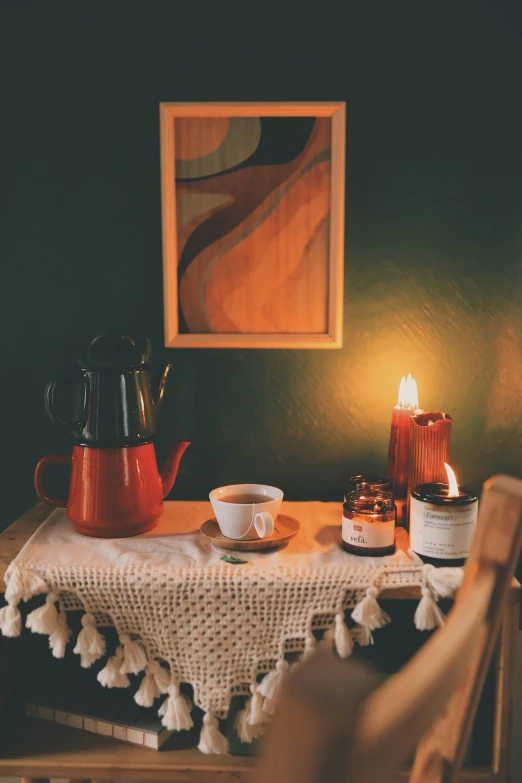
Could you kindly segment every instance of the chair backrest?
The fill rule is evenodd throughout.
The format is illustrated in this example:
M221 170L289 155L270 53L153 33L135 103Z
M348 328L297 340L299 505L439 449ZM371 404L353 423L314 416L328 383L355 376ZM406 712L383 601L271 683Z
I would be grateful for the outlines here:
M485 483L480 505L478 526L466 565L464 580L444 627L436 632L407 665L378 688L373 678L353 663L317 655L304 664L289 681L287 690L266 742L258 779L264 783L334 783L385 783L392 778L398 767L418 747L409 783L452 783L457 779L483 684L500 628L502 613L522 545L522 481L498 475Z

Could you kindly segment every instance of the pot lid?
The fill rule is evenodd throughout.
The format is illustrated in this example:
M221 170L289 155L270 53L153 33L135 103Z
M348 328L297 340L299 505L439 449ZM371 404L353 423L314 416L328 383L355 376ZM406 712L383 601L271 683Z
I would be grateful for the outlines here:
M104 333L97 336L90 342L84 355L77 360L84 370L117 372L139 368L146 364L150 358L151 348L150 341L144 337L136 338L128 334Z

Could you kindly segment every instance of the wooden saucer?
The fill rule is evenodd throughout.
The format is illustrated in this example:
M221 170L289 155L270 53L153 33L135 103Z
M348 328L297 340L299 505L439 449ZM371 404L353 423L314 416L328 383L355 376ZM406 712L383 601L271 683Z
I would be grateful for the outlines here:
M275 522L274 534L269 537L261 539L243 540L236 540L225 537L221 532L215 517L204 522L200 528L200 532L208 539L215 542L216 546L224 549L242 551L254 551L267 549L276 547L285 543L298 533L301 524L293 517L283 514L279 514Z

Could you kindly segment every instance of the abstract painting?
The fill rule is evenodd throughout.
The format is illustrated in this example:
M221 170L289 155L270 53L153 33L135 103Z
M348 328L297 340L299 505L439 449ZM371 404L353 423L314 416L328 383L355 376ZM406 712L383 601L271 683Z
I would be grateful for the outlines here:
M177 347L340 347L342 340L344 204L344 104L189 104L161 103L161 146L165 322L166 345Z

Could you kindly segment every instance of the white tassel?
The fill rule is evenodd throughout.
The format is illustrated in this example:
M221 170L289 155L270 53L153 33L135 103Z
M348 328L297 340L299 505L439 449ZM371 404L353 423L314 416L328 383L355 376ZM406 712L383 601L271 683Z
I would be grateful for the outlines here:
M367 626L371 630L381 628L385 625L390 622L390 617L379 605L377 601L378 590L375 586L371 586L367 589L366 594L353 610L351 615L354 620L361 625Z
M220 755L228 753L228 742L219 729L219 724L217 719L212 713L207 712L204 716L198 749L205 754L216 754Z
M340 612L335 615L334 642L339 657L344 659L350 656L353 650L354 644L352 636L344 621L344 614Z
M274 714L277 702L279 698L284 681L289 669L289 664L284 659L277 662L275 670L267 674L259 686L259 692L264 699L263 710L270 715Z
M421 631L427 631L443 625L445 620L445 616L438 606L432 592L428 586L424 585L421 589L422 595L414 615L414 622L417 629Z
M55 592L50 592L47 596L44 604L30 613L26 619L26 626L34 633L38 633L50 635L58 628L58 614L55 605L59 597Z
M240 741L248 744L263 735L266 729L266 726L262 724L258 725L250 725L248 722L248 710L245 708L236 715L235 726Z
M20 612L16 605L9 604L0 609L0 630L5 637L17 637L21 635L22 624Z
M269 719L269 715L265 712L263 707L264 703L264 699L257 684L252 684L250 687L251 693L251 697L249 701L249 714L247 719L250 726L254 726L266 723Z
M57 658L64 658L66 646L72 634L71 630L67 624L67 620L65 610L61 609L58 615L58 620L56 628L51 634L49 638L49 645L52 651L53 656Z
M105 640L98 631L95 624L95 618L90 612L83 615L81 622L83 627L78 636L76 645L73 652L81 656L81 666L88 669L93 663L104 655L106 650L106 644Z
M24 595L24 589L23 576L20 568L13 563L6 573L6 584L5 597L7 602L11 604L18 604Z
M130 686L130 681L126 674L122 673L121 669L123 658L123 648L119 645L113 656L109 658L104 668L98 672L97 679L103 687L112 688L124 688Z
M352 630L352 636L359 645L360 646L369 646L374 644L373 634L372 636L371 629L367 626L358 626Z
M134 698L137 704L144 707L151 707L155 699L167 692L171 682L171 678L169 672L161 666L157 660L152 660L148 665L145 675L142 680L139 688Z
M462 568L452 567L446 567L436 568L431 565L425 565L424 570L425 579L434 593L436 598L448 598L453 596L461 586L463 579L464 573Z
M245 743L250 743L261 736L266 731L266 724L270 716L265 713L263 709L263 698L259 692L259 687L255 684L250 686L252 695L247 702L244 709L239 712L236 717L235 726L240 740Z
M168 688L168 695L158 711L158 715L162 718L162 723L168 730L175 731L186 731L193 727L193 721L191 715L191 706L189 700L184 696L180 692L179 684L172 682Z
M139 642L132 641L129 635L123 633L120 637L120 642L122 643L124 652L123 661L121 669L122 673L129 674L127 673L137 674L145 669L147 665L147 657L143 648Z
M161 695L156 683L154 675L150 670L150 664L148 670L142 679L140 686L134 697L135 702L140 706L145 707L149 707L153 706L154 700Z
M171 676L170 671L161 666L160 661L152 660L147 669L153 673L157 688L161 694L166 694L171 683Z
M21 600L27 601L36 595L49 592L49 587L39 574L27 570L23 570L13 563L6 573L6 583L7 585L5 593L7 602L17 603Z

